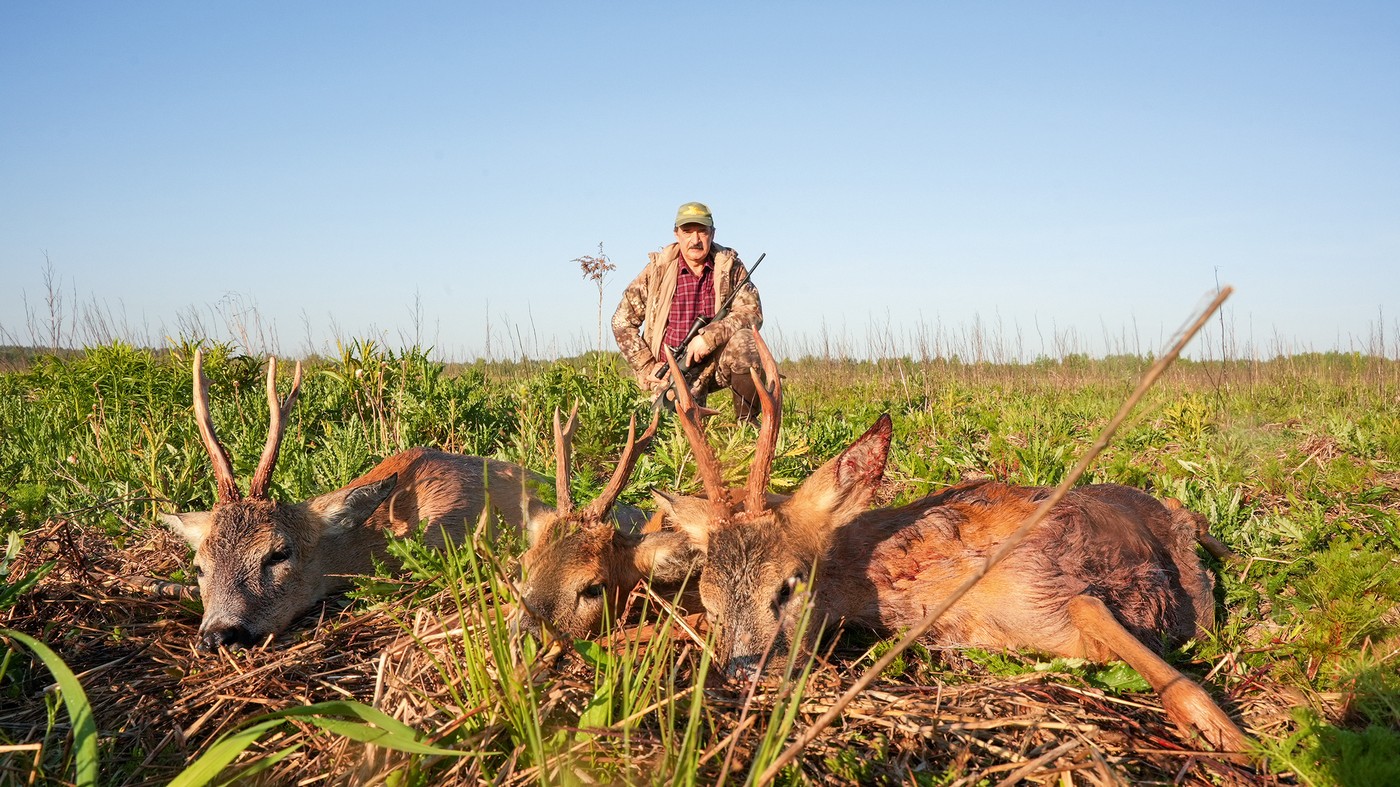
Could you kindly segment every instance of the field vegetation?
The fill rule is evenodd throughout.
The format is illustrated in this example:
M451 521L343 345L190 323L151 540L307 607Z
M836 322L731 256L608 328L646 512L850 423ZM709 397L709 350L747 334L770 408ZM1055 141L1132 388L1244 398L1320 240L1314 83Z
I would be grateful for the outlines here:
M642 589L633 596L630 623L597 640L563 645L511 638L505 622L519 542L474 543L441 554L407 539L391 546L405 567L366 579L262 648L209 654L194 650L199 603L152 581L192 582L185 544L158 524L158 512L210 508L215 484L191 413L191 339L156 352L115 342L72 353L14 356L0 383L0 783L209 784L235 779L283 783L748 783L890 644L855 632L830 641L817 659L787 665L782 680L748 693L712 680L703 625ZM1165 720L1155 697L1131 669L1024 655L912 648L777 778L782 783L1233 783L1400 784L1400 363L1360 353L1292 355L1267 361L1177 362L1091 468L1087 481L1124 483L1176 498L1209 518L1212 532L1242 557L1238 564L1209 563L1218 575L1218 633L1169 652L1169 660L1202 681L1258 744L1250 767L1199 754ZM1150 358L1068 355L1025 363L969 363L947 358L785 361L784 422L772 486L788 492L887 411L894 417L895 442L880 504L903 502L974 476L1042 486L1059 482L1133 388ZM274 479L273 496L292 502L340 487L391 453L418 445L504 459L553 475L552 412L580 403L572 497L586 502L604 486L634 413L645 419L649 406L613 355L591 353L564 361L444 365L416 346L397 351L368 340L343 344L337 357L312 358ZM214 419L241 479L255 466L268 427L261 359L205 343ZM669 419L621 499L650 509L650 490L698 491L688 445ZM755 437L717 396L710 429L731 482L745 479Z

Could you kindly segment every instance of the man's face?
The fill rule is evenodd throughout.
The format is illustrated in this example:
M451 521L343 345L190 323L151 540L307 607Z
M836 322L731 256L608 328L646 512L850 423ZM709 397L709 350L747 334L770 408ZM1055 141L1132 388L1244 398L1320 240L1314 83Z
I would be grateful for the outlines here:
M703 263L709 256L714 232L713 228L697 223L688 223L675 228L675 235L683 256L691 266L697 266Z

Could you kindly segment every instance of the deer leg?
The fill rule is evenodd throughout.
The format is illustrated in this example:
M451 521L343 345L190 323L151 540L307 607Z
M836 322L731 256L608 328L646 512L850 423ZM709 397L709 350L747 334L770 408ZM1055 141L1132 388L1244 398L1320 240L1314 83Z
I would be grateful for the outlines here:
M1240 557L1222 542L1205 532L1199 532L1196 540L1213 556L1227 564L1236 564L1242 561Z
M1203 688L1174 668L1125 629L1101 600L1092 596L1080 595L1069 601L1068 610L1071 621L1085 639L1096 642L1127 663L1143 676L1160 696L1165 710L1173 722L1189 734L1198 733L1215 749L1228 752L1242 752L1248 742L1242 732L1211 698ZM1244 760L1243 756L1232 759Z

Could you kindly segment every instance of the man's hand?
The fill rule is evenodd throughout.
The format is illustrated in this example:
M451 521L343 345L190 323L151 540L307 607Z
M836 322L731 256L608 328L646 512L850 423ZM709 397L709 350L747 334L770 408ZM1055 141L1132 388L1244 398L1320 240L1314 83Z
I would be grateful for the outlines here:
M642 372L638 375L638 380L643 390L654 394L668 386L670 382L668 375L662 373L667 367L665 360L644 366Z
M687 365L693 368L699 365L714 349L710 344L703 332L696 335L687 347Z

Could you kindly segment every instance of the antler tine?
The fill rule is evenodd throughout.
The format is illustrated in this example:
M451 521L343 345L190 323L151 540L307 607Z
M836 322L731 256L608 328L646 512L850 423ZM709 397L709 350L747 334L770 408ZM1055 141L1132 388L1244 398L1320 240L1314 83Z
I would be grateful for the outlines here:
M193 364L193 400L196 422L205 448L211 460L215 474L217 489L217 501L221 503L237 501L241 499L227 451L217 439L209 407L208 380L203 374L202 365L202 349L196 349Z
M302 377L302 369L299 360L295 368L293 384L285 400L279 403L276 387L276 356L269 356L267 376L267 393L270 415L269 431L257 468L250 484L249 497L255 499L268 499L272 477L290 412L298 396Z
M757 369L750 369L761 405L762 422L747 488L746 511L757 512L764 509L766 502L765 496L771 476L781 422L781 404L782 400L781 379L773 356L755 327L754 336L764 375L768 381L767 385L761 380Z
M577 426L578 405L576 401L571 410L567 423L561 426L560 411L556 406L553 420L556 458L556 509L559 514L566 514L572 512L573 506L569 488L571 469L572 438Z
M700 420L700 412L671 353L665 353L672 380L677 381L672 387L676 395L676 411L683 430L691 446L707 497L714 503L724 505L727 501L719 460L705 437Z
M651 423L639 439L635 437L636 418L634 413L630 420L627 442L614 473L605 489L585 510L586 517L591 520L601 520L608 512L627 483L637 462L646 451L659 426L660 409L655 407Z

